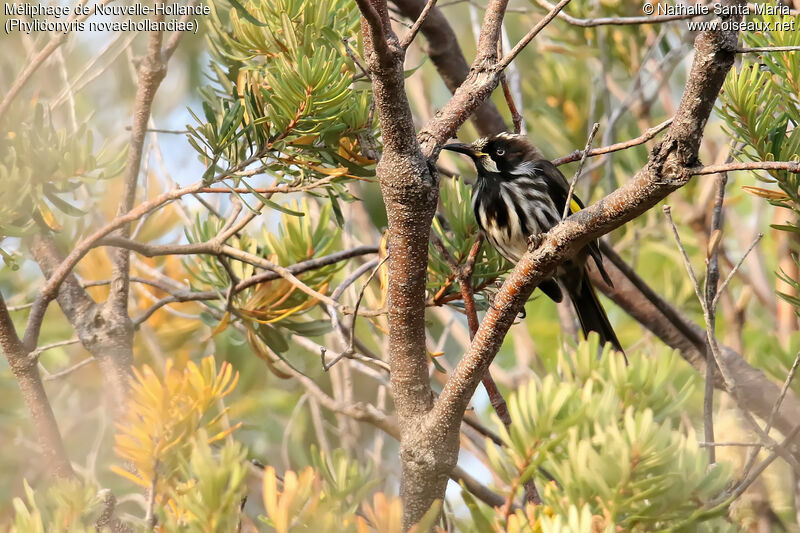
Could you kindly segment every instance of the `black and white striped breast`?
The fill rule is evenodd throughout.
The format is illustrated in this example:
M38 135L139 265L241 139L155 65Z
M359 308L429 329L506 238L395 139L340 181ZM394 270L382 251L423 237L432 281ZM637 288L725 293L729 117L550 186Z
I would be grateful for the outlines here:
M480 177L473 189L472 204L476 220L489 241L505 258L516 263L527 250L529 236L545 232L558 223L560 216L549 194L547 185L542 177L533 172L525 175L517 174L514 179L502 180L491 177Z

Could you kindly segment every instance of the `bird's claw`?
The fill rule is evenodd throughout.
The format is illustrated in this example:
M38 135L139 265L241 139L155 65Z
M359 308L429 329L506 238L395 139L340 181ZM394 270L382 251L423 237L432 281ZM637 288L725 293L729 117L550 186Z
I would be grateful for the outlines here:
M528 246L529 251L535 250L541 246L544 240L544 234L534 234L529 236L527 240Z
M487 299L489 307L493 310L495 311L499 310L494 306L494 294L492 293L488 293L487 295Z

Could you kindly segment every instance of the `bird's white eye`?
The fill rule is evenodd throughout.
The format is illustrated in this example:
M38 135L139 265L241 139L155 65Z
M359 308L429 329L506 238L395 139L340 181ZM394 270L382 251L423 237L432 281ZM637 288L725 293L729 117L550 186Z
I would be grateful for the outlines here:
M505 154L505 150L503 149L498 149L497 148L496 153L499 156L503 156Z

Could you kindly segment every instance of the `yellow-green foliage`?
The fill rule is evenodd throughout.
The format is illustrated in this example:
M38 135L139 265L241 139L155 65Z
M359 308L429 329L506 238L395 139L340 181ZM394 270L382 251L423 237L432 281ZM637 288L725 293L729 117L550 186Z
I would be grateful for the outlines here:
M96 531L94 524L102 513L103 505L102 493L98 494L94 488L77 480L59 480L47 489L36 493L25 480L24 484L25 498L14 498L12 503L15 515L13 523L10 533L88 533Z
M221 158L234 163L249 154L271 156L267 168L279 177L289 175L293 178L307 174L312 180L324 177L366 177L373 173L365 167L375 162L360 154L361 133L372 136L369 89L353 87L356 69L341 40L355 37L359 24L358 8L347 0L327 0L316 2L299 2L280 0L275 2L247 2L244 6L235 2L233 11L227 2L214 2L209 24L215 86L202 89L204 119L194 115L198 125L189 126L189 141L208 166L206 179L211 179ZM329 195L346 198L343 190L326 181L325 186Z
M85 212L74 205L69 196L61 196L73 193L81 187L119 172L124 158L124 150L111 157L104 149L96 153L91 130L83 126L72 135L63 129L56 129L42 105L37 105L29 120L16 123L13 130L0 132L0 237L0 241L6 237L24 235L30 231L36 220L57 231L62 227L52 209L69 216L83 216ZM6 262L11 263L11 257L0 248L0 253Z
M363 487L355 483L334 487L330 485L331 479L308 467L299 472L287 471L281 480L272 467L266 467L263 478L263 503L267 514L260 519L278 533L287 533L291 531L335 531L343 533L403 533L401 498L390 498L381 493L374 494L371 503L359 497L360 510L349 510L341 503L348 497L359 491ZM429 532L438 518L441 507L437 501L417 525L410 529L411 533ZM348 459L341 456L336 461L340 464ZM346 465L335 469L349 469Z
M215 335L226 329L233 317L241 319L246 327L248 340L258 355L269 361L261 342L279 354L285 352L289 346L285 338L287 333L309 336L318 336L330 331L330 320L301 319L305 314L317 305L317 300L283 278L278 277L255 285L235 295L230 309L219 308L222 319L215 329ZM314 202L305 197L300 204L294 203L286 207L305 216L299 217L284 213L276 234L264 229L257 240L245 234L230 239L231 246L264 258L277 265L289 266L332 253L339 242L340 230L331 225L332 204L328 202ZM217 257L199 256L187 265L197 289L211 288L225 294L232 281ZM326 293L332 277L345 263L341 262L297 274L299 280L319 293ZM190 242L201 242L213 238L220 230L222 222L210 219L198 222L188 235ZM237 278L246 279L258 273L252 265L241 262L233 262L230 267Z
M534 518L528 519L525 513L517 514L515 527L526 524L520 531L557 531L556 523L573 525L562 531L594 531L584 524L619 527L626 531L647 531L662 530L681 522L720 492L729 479L728 468L718 464L709 469L707 452L698 446L692 428L680 427L681 408L693 390L693 382L686 382L680 390L669 390L681 381L675 353L667 352L655 358L630 353L630 365L626 366L621 355L607 352L597 359L597 336L591 335L589 341L581 343L574 354L560 356L557 368L542 379L533 379L511 396L508 403L512 421L509 430L499 423L497 430L506 446L500 447L487 441L487 450L495 473L516 491L531 476L545 484L544 495L547 506L534 512ZM555 482L546 482L539 474L540 468L554 477Z
M221 449L217 451L213 450L206 432L202 429L192 441L192 448L188 463L182 465L181 476L185 481L171 490L167 506L159 507L159 517L163 532L200 533L225 533L236 531L241 518L239 513L247 488L245 481L247 476L246 453L244 446L234 440L227 440Z
M737 158L746 161L800 161L800 65L800 51L783 53L765 54L747 58L738 69L733 68L724 84L719 112L725 122L724 130L740 143L740 148L732 154ZM769 170L767 178L755 172L756 179L775 185L780 189L745 186L745 190L780 208L778 223L772 224L772 228L796 234L800 232L800 175L784 170ZM758 47L800 46L800 32L780 29L769 32L743 32L742 37L747 46ZM800 314L800 300L797 296L800 286L800 281L780 269L777 276L792 290L776 294L795 307L795 312ZM800 23L800 15L787 16L765 15L763 21L782 28L791 21L796 28ZM797 254L793 254L794 261L798 262Z
M262 97L274 132L283 132L289 128L303 135L364 127L367 120L368 103L349 89L355 71L341 43L341 38L351 38L356 35L360 18L356 5L346 0L326 0L311 2L294 2L290 0L278 0L274 2L246 2L243 7L263 25L258 25L240 15L241 10L231 11L231 35L214 30L212 41L216 50L233 60L243 62L237 81L241 95L247 89ZM218 18L211 28L220 28Z
M229 363L223 362L218 373L212 355L202 360L199 366L190 361L183 370L175 368L171 359L167 361L163 377L159 377L149 366L134 370L131 398L123 419L118 423L114 449L119 457L134 466L132 472L115 465L113 471L143 487L150 488L155 482L156 494L166 494L181 481L179 474L182 466L188 462L194 448L194 438L201 430L209 433L208 442L222 440L236 428L224 428L223 420L226 410L218 411L218 402L232 391L239 378Z

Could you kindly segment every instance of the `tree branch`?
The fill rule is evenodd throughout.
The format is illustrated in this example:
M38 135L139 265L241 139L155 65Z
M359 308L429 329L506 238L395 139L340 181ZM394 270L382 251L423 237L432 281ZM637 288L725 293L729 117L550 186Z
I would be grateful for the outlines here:
M394 56L387 42L387 29L389 30L389 34L394 35L390 28L386 8L385 0L355 0L362 15L362 26L369 30L364 32L365 37L368 37L370 42L369 46L374 52L380 65L384 67L390 67L394 61Z
M498 9L505 6L505 2L497 1L488 7L479 44L478 54L471 68L469 76L455 92L453 96L437 115L420 132L418 136L423 153L428 157L435 157L444 143L455 135L456 131L479 106L485 101L498 85L502 71L531 40L552 20L555 15L570 0L562 0L559 5L537 24L510 53L498 62L492 62L497 56L497 38L499 38L502 18L498 18ZM493 35L495 40L489 41Z
M622 150L643 144L656 136L656 135L670 126L674 119L670 118L654 127L650 128L634 139L599 148L591 149L587 152L584 150L577 150L567 155L552 161L554 165L559 166L568 163L580 160L586 153L586 157L592 157Z
M716 305L718 293L719 273L719 247L721 239L724 216L723 205L728 178L727 173L720 173L717 178L717 192L715 196L706 262L706 275L704 295L706 308L710 310L715 325L710 329L715 330L716 312ZM716 363L710 364L707 357L704 393L704 437L706 442L714 443L713 409L714 381L716 367ZM713 446L709 450L709 462L712 464L716 462L716 451ZM711 350L709 342L707 342L707 349Z
M738 32L701 32L695 43L695 58L678 111L664 142L654 150L649 162L634 178L599 202L577 213L548 232L539 248L527 252L513 270L496 296L467 353L453 372L425 423L426 427L450 431L458 422L483 373L497 352L510 326L537 284L546 278L556 266L574 255L590 241L618 227L654 206L671 192L684 185L691 179L691 169L697 166L697 155L703 131L723 82L733 63Z
M28 62L25 68L6 93L0 105L0 121L4 117L14 99L36 71L44 65L51 54L59 48L67 39L70 33L57 33L50 40L35 57ZM93 12L93 10L86 10L83 15L77 17L74 13L66 20L69 22L76 20L80 22L85 21Z
M705 175L731 171L746 170L752 171L759 170L781 170L796 173L800 173L800 161L760 161L758 162L738 162L696 167L689 170L694 175Z
M473 66L482 65L492 66L498 61L498 50L497 45L501 38L503 20L508 3L508 0L492 0L487 6L484 13L484 17L479 38L476 57Z
M129 380L129 366L122 365L112 357L125 331L121 332L114 327L107 307L96 304L76 278L70 270L58 290L57 299L59 306L76 333L82 344L97 360L102 372L106 394L116 410L122 407ZM33 256L45 276L49 279L64 261L54 241L50 235L40 233L33 237L30 247ZM35 349L38 338L38 328L34 334L33 328L36 322L41 323L41 318L33 312L39 305L45 310L50 300L43 299L41 293L35 302L28 323L28 330L25 337L30 336L31 350Z
M689 15L685 14L673 15L656 15L628 17L602 17L587 19L576 18L562 11L558 16L569 24L581 27L593 27L607 25L634 25L657 24L680 20L684 20L696 17L700 15ZM539 5L546 9L552 9L554 5L544 0L535 0Z
M421 31L428 42L427 53L450 92L454 93L469 75L470 67L465 58L458 41L457 37L448 20L438 7L434 7L429 13L421 27ZM474 125L480 135L486 136L499 133L507 130L507 126L500 112L491 100L487 100L475 110L471 116ZM426 4L425 0L393 0L394 5L406 16L414 20L418 19Z
M35 357L30 357L30 352L19 338L6 306L4 299L0 293L0 343L19 386L22 397L30 413L46 465L45 471L51 471L59 477L73 477L74 473L64 447L58 426L39 374Z
M147 133L147 127L155 94L166 73L166 66L162 57L162 45L163 31L157 30L150 33L148 52L141 62L138 71L138 84L135 99L133 121L125 171L123 179L123 192L117 212L118 217L132 210L134 206L143 152L144 140ZM112 252L112 281L107 304L113 317L119 324L130 321L127 313L129 289L130 253L125 249L119 249ZM120 353L121 363L128 367L132 361L132 356L124 348ZM119 233L122 238L130 237L130 226L126 224L121 227ZM163 21L164 14L155 15L155 22Z
M417 34L420 30L426 19L435 5L437 0L428 0L425 6L410 29L407 35L403 39L400 45L402 49L407 49L413 41Z
M498 69L501 71L506 68L527 45L553 20L571 0L561 0L559 3L552 7L548 13L524 36L498 64Z
M47 274L48 278L32 305L33 309L39 309L38 313L43 314L49 304L57 295L61 285L70 275L73 269L82 258L94 247L95 243L110 233L128 223L136 220L172 201L187 195L195 194L207 185L202 181L189 186L168 191L148 201L142 203L123 215L118 216L75 245L67 256ZM262 157L262 154L255 154L246 160L216 176L213 181L217 182L245 168ZM35 335L38 339L38 330Z

